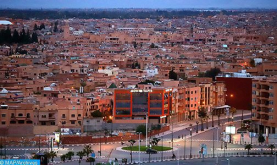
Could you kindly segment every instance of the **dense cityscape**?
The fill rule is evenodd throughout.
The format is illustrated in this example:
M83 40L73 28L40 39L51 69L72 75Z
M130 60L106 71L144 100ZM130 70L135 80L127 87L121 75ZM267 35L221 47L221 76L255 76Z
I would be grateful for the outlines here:
M28 9L0 9L0 161L0 165L17 160L17 164L27 161L43 165L62 164L108 164L208 164L259 164L264 163L276 165L277 121L277 37L277 11L273 9L190 9L147 9L141 8L119 9Z

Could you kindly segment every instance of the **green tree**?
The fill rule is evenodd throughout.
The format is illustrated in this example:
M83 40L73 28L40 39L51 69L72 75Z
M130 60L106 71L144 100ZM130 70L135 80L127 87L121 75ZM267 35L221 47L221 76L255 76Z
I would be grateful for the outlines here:
M45 26L43 22L40 26L39 30L40 28L40 30L45 29Z
M84 157L82 156L86 156L85 155L84 151L79 151L75 154L80 157L79 158L80 160Z
M232 115L232 119L237 110L235 109L237 108L231 107L230 112Z
M253 147L252 144L248 144L246 145L245 146L245 150L248 150L248 156L250 151Z
M138 127L137 125L136 132L141 132L145 137L146 133L146 126L144 125L139 125Z
M201 122L201 131L205 130L204 129L203 124L203 120L207 118L208 116L206 109L204 107L200 107L198 110L198 117L200 118Z
M33 28L34 31L38 30L38 27L36 23L34 26L34 30Z
M132 149L133 145L137 142L136 141L132 139L128 141L130 144L131 149L130 151L131 153L130 152L131 158L131 165L132 163Z
M94 152L91 147L92 146L87 145L85 147L84 145L83 152L87 157L88 157L90 153Z
M49 152L45 152L45 154L47 158L47 159L51 159L52 163L53 161L53 160L56 156L57 158L57 153L55 151L51 151Z
M211 69L207 71L206 70L205 77L210 77L214 80L212 81L215 81L215 77L220 73L221 73L220 69L218 68L213 68Z
M93 164L94 165L95 159L96 158L89 157L87 160L87 162L90 162L90 165L91 165L92 162Z
M136 50L137 47L137 43L135 42L133 42L133 45Z
M33 43L35 43L33 42L38 43L38 39L37 34L38 33L34 32L32 34L31 42Z
M251 67L255 67L255 60L253 59L251 59L249 64L250 64Z
M93 112L92 111L91 116L96 117L103 117L103 113L101 112L99 111L101 110L97 110Z
M58 24L58 21L56 21L54 26L54 30L52 31L57 32L58 32L58 26L57 28Z
M66 158L66 155L64 154L60 156L61 160L61 161L65 162Z
M177 73L175 73L172 69L169 73L169 79L177 80L177 76L178 78Z
M19 39L20 37L18 31L16 29L13 31L12 42L15 43L19 43Z
M262 133L259 133L258 142L262 144L263 143L265 142L265 139Z
M153 146L157 146L159 141L162 139L157 138L153 138L151 142L151 143Z
M275 147L275 145L273 144L271 144L267 147L271 150L271 154L273 154L273 150Z
M67 157L69 161L70 160L72 159L72 156L74 156L74 152L72 151L68 151L70 152L66 153L66 159Z

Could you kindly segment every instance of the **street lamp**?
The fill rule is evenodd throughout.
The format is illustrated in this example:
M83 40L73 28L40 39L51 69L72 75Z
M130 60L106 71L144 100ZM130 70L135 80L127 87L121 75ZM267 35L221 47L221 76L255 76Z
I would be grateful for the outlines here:
M186 149L186 135L185 133L184 140L184 161L186 158L186 153L185 155Z
M99 154L101 157L101 134L99 140L100 145L100 149Z
M139 136L139 165L140 163L140 150L141 152L140 148L141 144L140 135L142 132L138 132Z
M198 126L199 122L197 120L196 122L196 126L197 124L196 129L196 133L198 133Z
M179 148L176 150L178 150L178 154L177 163L178 161L177 165L179 165L179 161L180 157L179 152ZM177 147L179 147L179 144L177 144Z
M191 138L190 151L190 158L192 158L192 128L190 128L190 134Z

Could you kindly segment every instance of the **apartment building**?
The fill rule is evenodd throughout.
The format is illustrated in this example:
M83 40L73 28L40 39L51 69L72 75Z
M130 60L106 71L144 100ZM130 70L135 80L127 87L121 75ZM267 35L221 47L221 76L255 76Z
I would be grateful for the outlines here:
M113 112L114 118L113 123L145 123L146 115L147 115L150 123L166 123L170 120L169 117L171 113L172 109L172 101L173 93L171 88L166 89L164 88L156 88L148 87L148 89L143 88L137 89L114 89L114 107Z
M252 119L254 123L253 125L256 132L259 132L266 133L266 129L267 130L269 134L275 134L277 131L277 110L276 112L277 106L277 77L269 77L267 78L259 78L253 79L252 84Z

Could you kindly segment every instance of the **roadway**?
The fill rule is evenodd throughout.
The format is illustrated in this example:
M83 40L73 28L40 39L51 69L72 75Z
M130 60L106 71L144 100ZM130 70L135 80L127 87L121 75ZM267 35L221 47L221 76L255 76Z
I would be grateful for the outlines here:
M214 128L211 127L212 123L210 120L208 124L209 126L209 130L206 129L206 122L204 125L205 131L201 132L201 122L198 126L199 133L195 134L196 128L197 130L195 122L192 127L188 125L193 122L176 123L173 127L173 134L174 144L173 142L174 151L173 151L175 155L190 155L190 144L191 146L191 155L198 155L201 143L205 143L207 145L208 151L207 149L208 154L212 154L213 142L213 134L215 134L215 138L216 140L217 121L215 118L214 124ZM121 147L121 143L109 144L102 143L101 148L102 152L102 156L105 156L105 159L112 158L110 159L118 158L116 159L128 158L130 161L130 152L116 150L117 147ZM32 153L37 153L39 148L10 147L6 151L7 155L25 155L23 154L29 155ZM164 139L158 143L160 146L163 141L163 146L172 146L171 140L172 138L172 130L156 136L156 137ZM75 153L83 149L83 145L66 146L64 149L60 149L54 148L55 151L58 151L58 156L66 153L69 151L74 151ZM91 145L92 149L97 153L100 149L100 144L95 144ZM168 151L163 153L163 157L172 157L172 151ZM139 153L133 153L133 160L139 160ZM149 155L144 153L140 153L141 159L147 159ZM214 145L216 149L221 146L221 142L217 142L215 141ZM220 121L221 125L229 120L226 118L221 118ZM244 147L242 146L233 144L229 144L228 147L232 147L235 148L240 147ZM233 121L239 121L241 120L241 116L235 116ZM151 157L161 157L161 153L151 155ZM219 136L223 129L222 125L218 130ZM43 147L45 148L41 148L41 152L48 151L48 148ZM250 118L250 114L244 115L244 119ZM190 129L192 129L192 141L191 143ZM145 146L145 140L140 144ZM60 160L60 158L55 158L56 162ZM224 151L216 151L219 153L223 153ZM240 121L236 125L236 126L240 125ZM185 145L185 135L187 137ZM139 145L137 141L135 145ZM226 152L235 152L233 151L226 151ZM238 152L243 152L241 151L235 151ZM183 134L183 139L181 138Z

